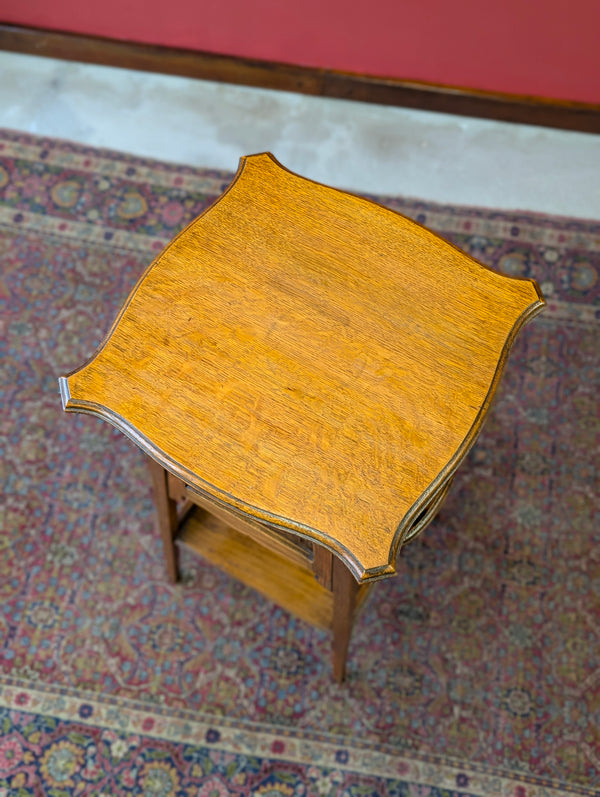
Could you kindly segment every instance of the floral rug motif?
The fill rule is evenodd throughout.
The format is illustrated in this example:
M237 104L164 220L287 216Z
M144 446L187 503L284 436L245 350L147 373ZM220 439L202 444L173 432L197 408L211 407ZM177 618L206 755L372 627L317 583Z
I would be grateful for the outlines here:
M99 699L93 693L45 692L17 684L0 688L0 795L114 795L141 794L156 797L193 794L202 797L261 795L265 797L404 797L411 794L426 797L505 797L557 797L568 792L545 781L502 773L486 767L467 766L439 757L403 756L382 746L354 746L345 739L256 727L242 722L227 724L220 718L198 717L197 712L157 712L154 708L124 700ZM592 795L589 789L576 789L568 794Z
M2 318L2 459L4 494L0 551L0 794L221 794L510 794L595 793L600 787L600 530L598 519L598 365L600 314L600 223L450 206L399 198L372 197L430 227L494 269L537 278L548 300L548 309L523 331L512 353L486 427L458 473L451 494L431 528L402 551L398 577L377 585L356 626L349 654L348 682L338 687L330 679L328 638L186 552L181 584L167 584L144 457L125 437L96 419L62 413L56 378L84 361L97 346L137 278L167 242L221 193L233 175L164 164L8 131L0 131L0 246Z

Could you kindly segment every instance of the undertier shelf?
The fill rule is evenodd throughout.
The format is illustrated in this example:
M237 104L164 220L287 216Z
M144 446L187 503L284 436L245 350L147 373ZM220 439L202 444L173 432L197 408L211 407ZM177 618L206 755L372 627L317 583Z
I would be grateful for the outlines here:
M215 565L220 569L254 589L280 606L311 624L326 629L331 629L333 613L333 594L318 583L311 568L289 560L229 526L200 508L195 508L190 514L182 527L179 542Z

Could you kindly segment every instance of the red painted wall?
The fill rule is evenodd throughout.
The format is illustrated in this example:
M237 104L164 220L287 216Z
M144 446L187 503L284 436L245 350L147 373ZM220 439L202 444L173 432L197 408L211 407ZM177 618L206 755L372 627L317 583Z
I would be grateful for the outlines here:
M142 42L182 47L267 60L501 92L600 103L600 0L377 0L296 0L122 0L91 2L69 0L0 0L1 21Z

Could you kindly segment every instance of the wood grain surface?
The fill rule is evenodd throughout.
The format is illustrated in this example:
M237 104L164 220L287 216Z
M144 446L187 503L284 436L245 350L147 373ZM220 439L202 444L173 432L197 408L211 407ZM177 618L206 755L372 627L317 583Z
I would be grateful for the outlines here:
M165 249L139 282L100 349L87 364L60 381L65 410L92 412L109 420L190 487L250 516L289 529L320 543L341 557L359 580L392 575L398 545L451 476L478 433L517 331L545 304L535 282L494 273L420 225L370 201L308 181L286 170L268 153L243 158L235 179L224 195Z
M266 597L307 622L326 630L331 628L333 623L334 594L318 583L311 568L292 561L278 552L259 544L252 538L237 531L209 513L196 509L190 515L183 527L180 542L230 575L255 589Z

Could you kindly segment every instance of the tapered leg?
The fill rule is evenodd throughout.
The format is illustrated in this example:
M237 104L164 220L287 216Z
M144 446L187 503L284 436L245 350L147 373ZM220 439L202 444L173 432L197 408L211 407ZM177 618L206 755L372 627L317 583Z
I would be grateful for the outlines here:
M174 583L179 579L177 550L173 542L179 526L176 501L169 497L168 484L168 475L162 466L148 456L148 464L152 480L155 504L157 512L159 526L163 544L167 570L169 580Z
M346 658L353 624L357 593L359 586L350 571L337 556L333 556L333 585L334 601L333 624L333 674L336 681L340 683L345 679Z

